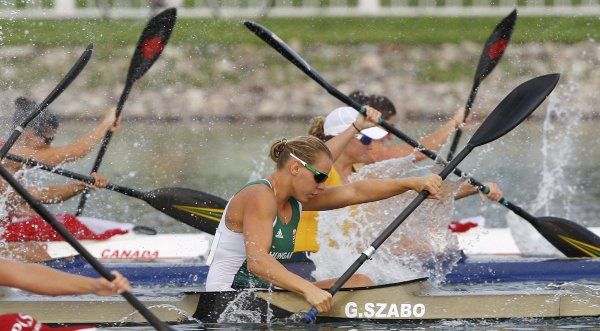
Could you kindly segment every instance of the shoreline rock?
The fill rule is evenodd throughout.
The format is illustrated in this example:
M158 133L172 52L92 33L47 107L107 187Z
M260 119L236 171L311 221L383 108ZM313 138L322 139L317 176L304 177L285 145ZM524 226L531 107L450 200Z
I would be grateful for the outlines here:
M203 47L168 47L162 57L134 87L124 109L124 120L236 120L305 119L326 113L342 104L280 56L266 47L245 45L241 47L209 45ZM473 74L481 47L467 41L460 44L445 44L438 47L428 46L387 45L303 46L296 42L295 49L333 85L346 94L357 89L389 96L401 115L410 120L425 120L448 117L463 107L471 87ZM561 81L551 96L560 98L567 96L575 102L569 104L586 119L600 119L597 88L600 84L600 75L596 69L600 63L600 46L592 41L573 45L553 44L511 44L501 63L482 84L474 106L475 113L482 116L488 113L517 85L532 77L553 72L562 72ZM32 47L6 47L0 50L0 70L5 78L0 89L0 117L7 119L13 114L12 102L18 95L29 95L40 101L50 92L79 55L80 50L59 48L39 49ZM50 107L66 120L102 118L106 109L115 105L123 87L130 49L117 49L108 51L97 51L89 65L76 80ZM542 119L546 114L543 105L533 116Z

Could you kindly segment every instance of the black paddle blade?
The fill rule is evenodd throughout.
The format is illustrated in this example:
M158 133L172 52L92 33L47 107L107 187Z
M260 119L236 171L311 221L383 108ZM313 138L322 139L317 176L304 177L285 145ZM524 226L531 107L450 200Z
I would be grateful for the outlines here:
M475 85L478 85L495 67L501 59L510 40L517 16L517 11L515 8L511 13L502 20L496 27L486 42L486 43L481 55L475 76Z
M172 187L174 188L161 188L147 192L144 198L145 201L158 210L176 219L197 229L210 234L215 234L217 228L227 201L219 197L206 193L190 189Z
M560 251L568 257L588 257L600 258L600 238L595 234L585 227L576 223L565 219L554 217L539 217L532 225L554 246Z
M169 39L175 25L177 13L175 8L170 8L160 13L151 19L143 31L138 42L132 59L127 78L127 82L131 84L145 74L161 54Z
M521 84L507 95L486 119L475 133L468 143L473 147L479 146L495 140L503 136L517 126L531 114L545 99L552 91L558 82L560 74L547 74L549 75L540 76Z

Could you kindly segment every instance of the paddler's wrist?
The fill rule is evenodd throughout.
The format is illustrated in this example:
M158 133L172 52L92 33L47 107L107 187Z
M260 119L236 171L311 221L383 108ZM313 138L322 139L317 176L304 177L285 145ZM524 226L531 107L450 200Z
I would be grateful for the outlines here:
M300 284L299 283L298 291L300 295L306 296L315 286L314 284L306 280L302 280L304 281Z
M75 184L74 182L75 188L75 190L77 194L84 192L87 189L88 185L86 183L82 182L76 182Z

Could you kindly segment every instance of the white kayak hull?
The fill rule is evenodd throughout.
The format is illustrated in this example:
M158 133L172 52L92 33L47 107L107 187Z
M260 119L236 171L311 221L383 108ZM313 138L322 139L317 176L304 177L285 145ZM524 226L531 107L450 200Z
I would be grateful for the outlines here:
M194 259L208 256L213 236L204 233L188 234L162 234L150 235L131 233L121 235L117 235L105 240L82 240L80 241L87 250L95 257L104 261L121 261L125 262L138 261L161 261L178 260L194 258ZM62 258L77 255L77 253L67 242L61 241L55 241L51 242L39 242L46 250L46 251L51 258Z
M167 234L150 235L131 233L122 235L118 235L106 240L82 240L81 242L96 258L106 261L120 261L124 262L143 261L169 261L187 259L207 258L213 236L203 233ZM468 255L520 255L521 253L508 228L488 228L478 227L463 233L456 233L461 249ZM76 251L67 243L62 241L40 243L52 258L62 258L77 255ZM600 228L589 228L594 232L600 234Z

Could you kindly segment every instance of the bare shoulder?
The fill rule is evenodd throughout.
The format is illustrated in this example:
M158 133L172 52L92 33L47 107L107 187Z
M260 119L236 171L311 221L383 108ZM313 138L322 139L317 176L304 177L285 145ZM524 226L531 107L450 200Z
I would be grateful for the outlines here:
M236 204L241 204L245 206L250 206L253 208L259 207L262 208L266 208L271 207L276 208L275 197L271 189L264 185L257 185L259 184L249 186L243 189L235 195Z
M236 232L242 232L245 217L251 217L249 218L270 219L276 215L276 209L277 209L274 195L270 189L264 185L252 185L243 189L234 196L230 201L227 210L226 224L229 229Z

